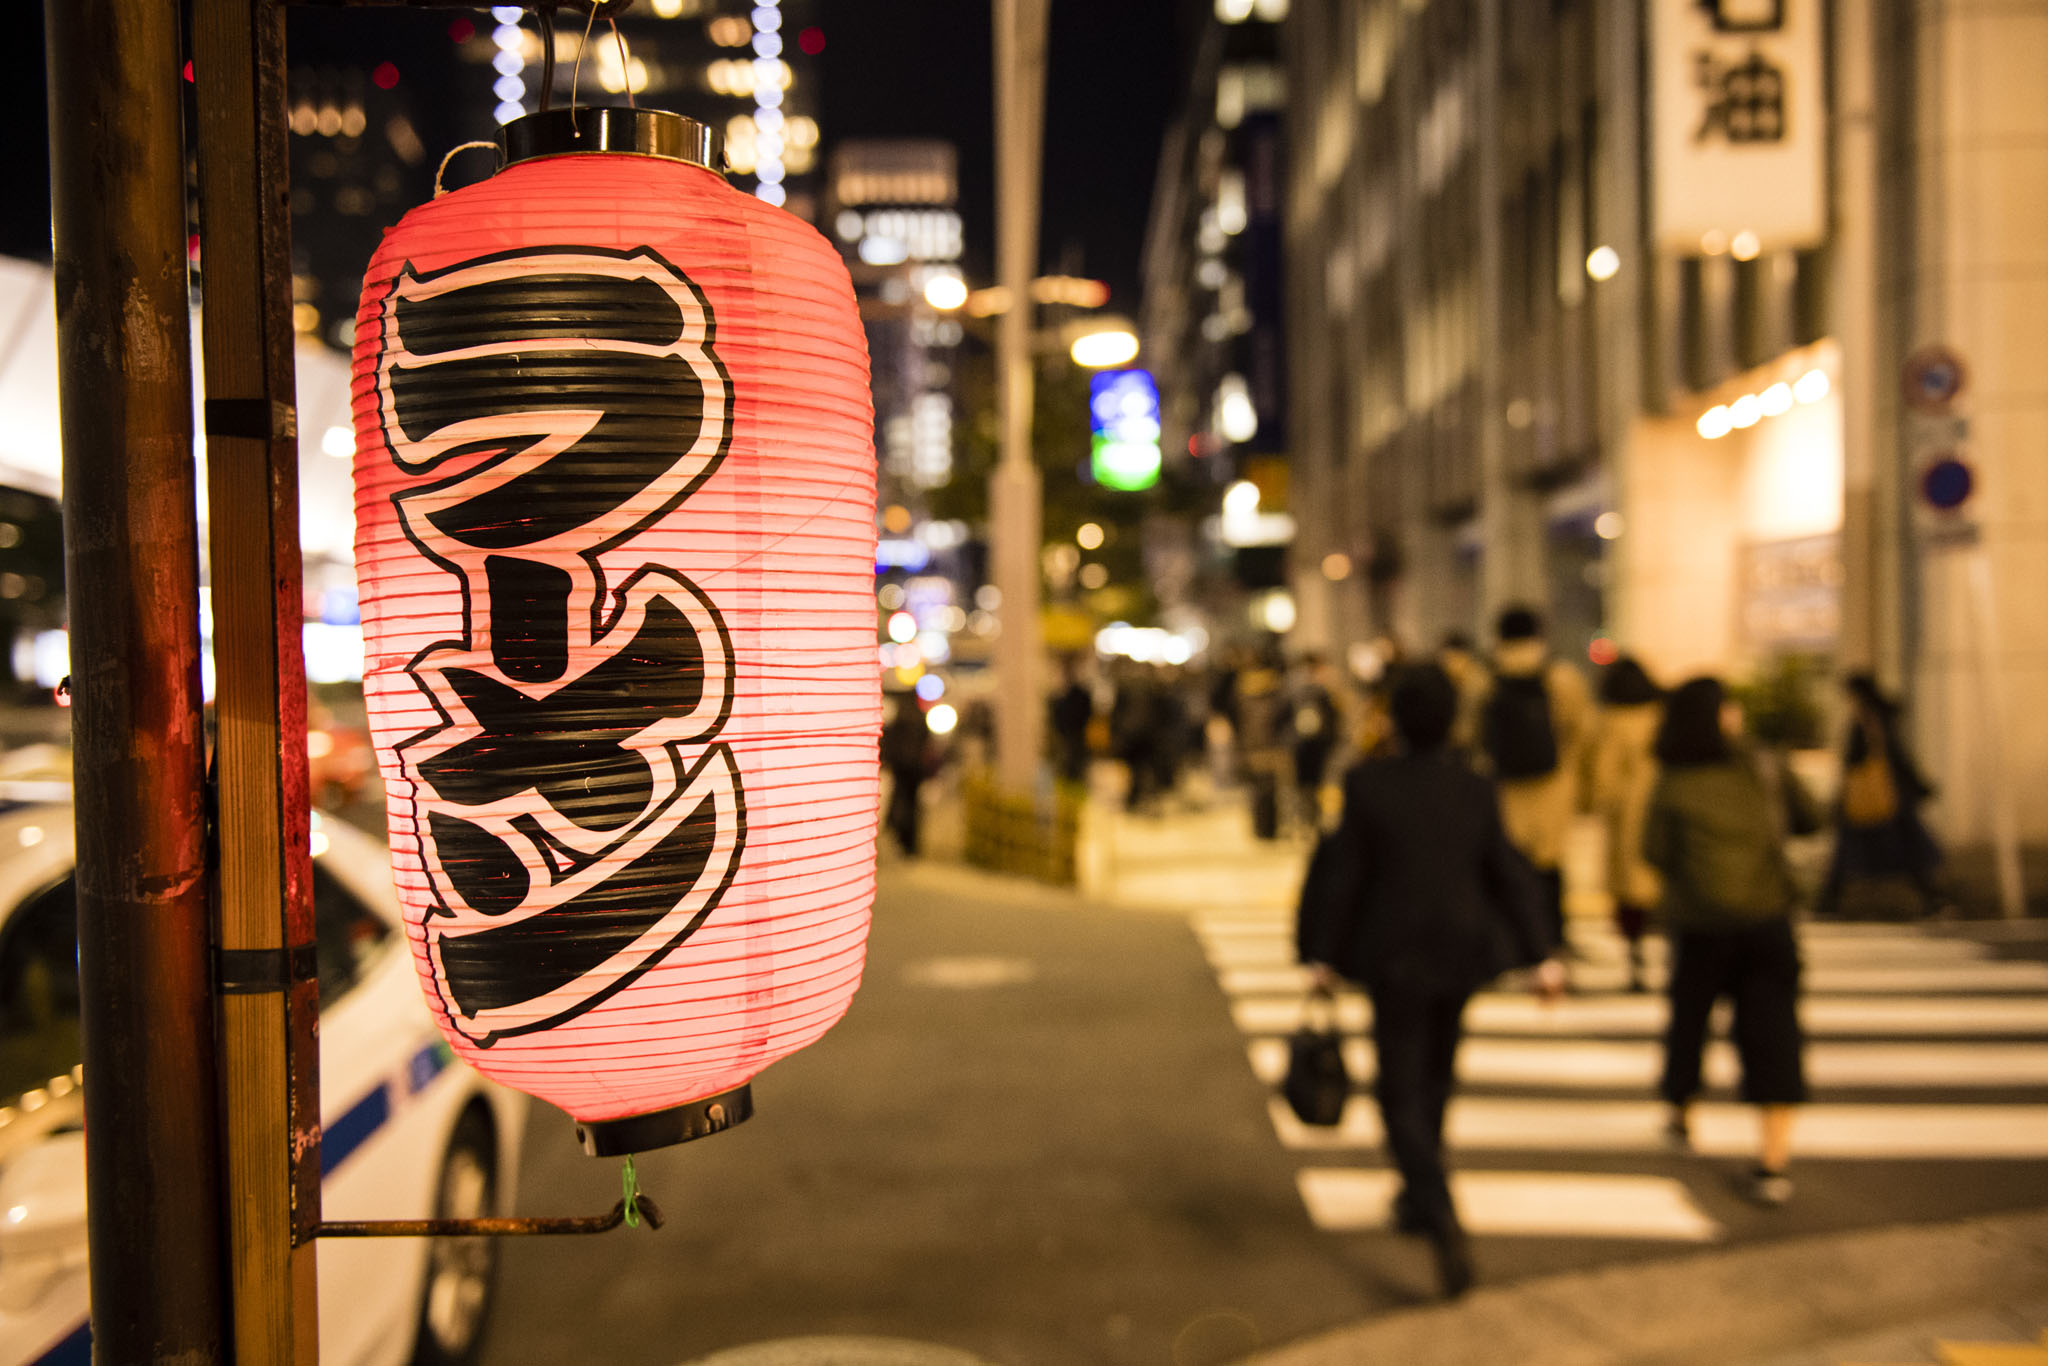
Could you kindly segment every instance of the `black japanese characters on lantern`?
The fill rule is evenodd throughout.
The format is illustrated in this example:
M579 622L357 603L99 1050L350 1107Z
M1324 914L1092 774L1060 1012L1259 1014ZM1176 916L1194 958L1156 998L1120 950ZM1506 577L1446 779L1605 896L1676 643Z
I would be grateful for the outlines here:
M435 981L453 1025L477 1044L556 1026L619 992L701 925L731 880L746 839L745 801L732 751L716 739L731 710L731 641L717 605L676 568L632 555L632 538L694 493L718 469L730 437L731 384L713 349L715 321L701 292L655 252L553 246L488 255L428 273L400 272L382 303L383 339L375 368L378 408L395 478L388 495L405 535L425 558L461 582L465 635L423 649L406 667L440 721L395 746L417 808L414 826L435 899L424 928Z

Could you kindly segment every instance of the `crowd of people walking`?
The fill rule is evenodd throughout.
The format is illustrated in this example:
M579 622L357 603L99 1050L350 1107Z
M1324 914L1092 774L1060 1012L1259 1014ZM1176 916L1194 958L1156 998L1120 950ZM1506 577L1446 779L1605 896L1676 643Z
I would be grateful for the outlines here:
M1499 614L1490 652L1455 634L1428 660L1406 659L1389 640L1376 643L1351 687L1318 655L1286 661L1277 643L1222 652L1204 671L1117 659L1092 681L1080 660L1068 661L1046 712L1051 769L1061 782L1088 785L1097 758L1122 770L1124 808L1145 818L1168 810L1190 770L1207 769L1207 789L1242 784L1255 837L1315 840L1298 914L1297 949L1317 996L1354 983L1372 1002L1375 1090L1387 1145L1402 1181L1393 1224L1430 1240L1444 1292L1461 1294L1475 1274L1447 1176L1443 1133L1467 1002L1503 974L1520 970L1545 1000L1572 990L1564 868L1575 822L1593 815L1605 835L1604 887L1625 952L1628 991L1653 990L1651 935L1665 938L1667 1016L1657 1094L1668 1108L1665 1140L1687 1149L1713 1007L1728 999L1742 1098L1759 1116L1754 1163L1739 1177L1745 1194L1764 1207L1789 1200L1794 1109L1806 1099L1798 914L1843 915L1872 883L1910 888L1918 913L1944 914L1939 851L1919 813L1934 791L1910 757L1897 707L1867 674L1848 678L1840 780L1830 813L1822 813L1778 748L1756 743L1722 680L1698 676L1666 691L1639 660L1621 655L1591 679L1551 650L1537 612L1517 606ZM881 757L893 780L886 824L906 854L919 850L919 794L938 756L921 708L905 697L882 732ZM1820 832L1831 814L1835 840L1824 878L1805 889L1787 855L1787 838Z
M1388 1148L1402 1179L1394 1227L1430 1239L1445 1294L1461 1294L1474 1274L1445 1172L1443 1126L1466 1003L1477 990L1511 968L1532 968L1532 986L1549 999L1570 988L1563 868L1569 828L1581 812L1597 814L1606 834L1606 885L1627 956L1629 990L1651 988L1645 938L1659 925L1669 945L1661 1097L1669 1108L1665 1138L1687 1148L1713 1006L1729 999L1742 1098L1759 1114L1755 1163L1740 1177L1745 1194L1764 1207L1789 1200L1794 1108L1808 1096L1798 1009L1801 969L1795 919L1806 900L1787 856L1787 837L1817 831L1821 818L1782 755L1748 741L1741 712L1719 678L1696 677L1665 693L1636 659L1616 658L1591 689L1577 668L1549 654L1538 615L1519 607L1500 614L1491 661L1454 636L1437 659L1393 666L1371 697L1390 725L1362 727L1359 762L1344 779L1341 815L1317 847L1300 905L1297 948L1317 994L1348 980L1372 1000L1377 1098ZM1931 790L1905 751L1895 706L1864 676L1847 682L1851 703L1833 855L1815 913L1838 913L1846 889L1870 878L1906 878L1937 909L1939 854L1917 812Z

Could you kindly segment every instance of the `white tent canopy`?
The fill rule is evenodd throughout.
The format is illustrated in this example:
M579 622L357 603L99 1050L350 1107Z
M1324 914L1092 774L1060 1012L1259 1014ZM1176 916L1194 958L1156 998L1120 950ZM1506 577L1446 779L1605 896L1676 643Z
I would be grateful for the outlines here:
M61 438L59 425L54 285L49 265L0 256L0 482L55 498L61 495ZM306 560L351 561L354 523L349 454L351 450L349 360L317 342L301 337L296 350L301 541ZM204 442L196 412L202 384L197 372L199 322L196 310L193 318L195 453L201 463L198 516L205 521Z

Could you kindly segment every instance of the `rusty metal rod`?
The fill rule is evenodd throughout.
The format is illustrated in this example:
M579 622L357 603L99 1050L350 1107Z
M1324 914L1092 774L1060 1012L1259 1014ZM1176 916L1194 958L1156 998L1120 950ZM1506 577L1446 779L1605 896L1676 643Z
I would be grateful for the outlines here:
M550 1236L602 1234L623 1224L625 1216L625 1202L621 1200L605 1216L495 1217L456 1219L388 1220L326 1220L320 1224L317 1235L324 1237ZM660 1228L664 1219L655 1203L643 1194L635 1197L635 1212L653 1228Z
M217 1139L214 1013L210 969L184 169L181 133L179 6L175 0L46 0L59 396L70 630L77 906L85 1088L87 1215L94 1356L102 1362L225 1362L222 1178Z

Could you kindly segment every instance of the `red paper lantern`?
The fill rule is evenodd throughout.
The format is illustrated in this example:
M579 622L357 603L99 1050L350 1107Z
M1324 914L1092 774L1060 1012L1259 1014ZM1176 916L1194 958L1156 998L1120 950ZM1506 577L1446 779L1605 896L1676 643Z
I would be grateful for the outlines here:
M701 125L658 111L580 109L535 115L506 127L507 166L489 179L418 206L387 234L367 273L354 344L356 551L366 642L365 694L386 786L394 871L422 983L451 1045L482 1072L568 1110L592 1153L636 1151L724 1128L750 1114L749 1078L824 1032L845 1010L860 978L873 888L880 703L873 642L874 464L867 350L849 277L836 252L803 221L729 186L710 166L711 137Z

